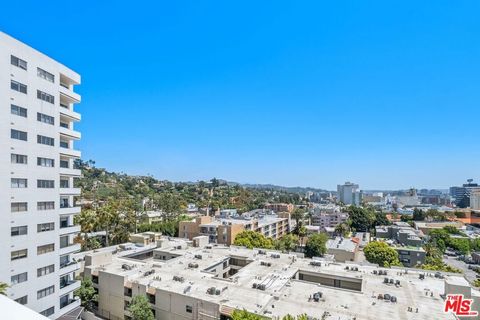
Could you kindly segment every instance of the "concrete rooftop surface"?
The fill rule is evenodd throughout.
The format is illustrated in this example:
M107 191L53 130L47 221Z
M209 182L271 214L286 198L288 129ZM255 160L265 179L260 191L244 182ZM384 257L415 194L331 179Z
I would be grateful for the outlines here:
M129 288L138 284L146 287L147 293L161 290L213 303L228 315L234 309L243 309L268 317L275 318L290 314L294 315L306 313L310 317L341 320L362 319L455 319L454 315L443 313L445 286L446 282L469 286L461 277L445 274L441 278L435 277L433 272L403 268L389 269L351 263L338 263L321 259L305 259L293 254L231 246L211 245L200 247L193 247L186 239L163 238L157 244L118 252L99 265L92 264L86 267L92 275L111 274L124 277L124 285ZM396 302L379 298L379 294L383 295L387 294L396 298ZM224 273L226 263L236 271ZM314 299L317 292L321 292L321 299ZM88 255L106 254L105 250ZM235 266L236 260L243 261L240 266ZM420 274L426 274L424 279L420 280ZM213 294L207 293L214 287Z

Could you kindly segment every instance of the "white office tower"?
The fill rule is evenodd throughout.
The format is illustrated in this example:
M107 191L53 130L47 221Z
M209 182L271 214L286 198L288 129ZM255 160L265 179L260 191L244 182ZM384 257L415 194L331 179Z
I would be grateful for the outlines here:
M80 250L80 245L73 243L73 239L80 230L79 226L74 226L74 215L80 213L80 208L74 205L75 197L80 195L80 189L73 187L74 179L80 176L80 170L74 169L74 160L80 158L80 152L74 149L74 142L80 138L80 133L74 130L74 124L80 120L80 115L74 111L74 105L80 102L80 96L73 91L75 85L81 83L79 75L56 61L5 34L0 31L0 232L1 249L0 258L0 282L8 283L7 295L18 302L50 318L55 319L79 307L81 302L74 299L73 291L81 285L74 278L74 273L80 266L71 259L72 254Z

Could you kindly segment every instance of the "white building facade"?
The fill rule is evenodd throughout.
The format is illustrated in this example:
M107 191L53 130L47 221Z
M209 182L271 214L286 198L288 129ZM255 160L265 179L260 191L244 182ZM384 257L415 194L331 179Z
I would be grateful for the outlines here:
M74 280L74 273L80 266L72 260L71 255L80 250L80 244L74 244L73 239L81 229L73 223L74 215L81 211L74 204L75 197L80 195L80 189L74 187L74 179L80 176L80 170L75 169L74 161L80 157L80 152L74 149L74 141L80 140L80 133L74 130L74 124L80 120L80 115L74 111L74 105L80 102L80 96L73 91L74 85L80 84L80 76L68 68L30 47L0 32L0 105L1 109L0 124L0 183L0 237L3 249L0 255L0 282L8 283L7 295L18 302L50 318L54 319L80 306L80 301L75 299L72 292L80 286L80 282Z
M346 205L354 205L359 206L361 203L361 193L359 189L359 185L349 182L345 182L345 184L341 185L337 185L338 201L339 201Z

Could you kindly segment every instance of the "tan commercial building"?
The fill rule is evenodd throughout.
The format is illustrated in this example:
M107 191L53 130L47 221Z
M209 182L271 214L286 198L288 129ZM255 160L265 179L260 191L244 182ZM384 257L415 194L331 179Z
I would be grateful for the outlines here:
M179 225L179 236L191 240L195 237L200 236L209 236L209 242L229 245L233 244L236 236L241 232L247 230L258 232L267 237L278 239L285 235L289 230L289 218L273 215L259 218L245 219L241 219L229 218L225 219L208 216L201 216L192 221L181 221Z
M244 310L273 319L279 319L288 314L305 314L309 317L346 320L403 319L429 320L434 319L455 319L455 315L443 313L444 303L442 296L446 293L463 293L474 299L480 295L465 282L446 274L444 279L427 275L421 270L409 269L407 273L405 268L387 269L369 265L347 264L318 259L300 258L296 255L267 250L251 250L236 246L226 247L211 244L194 248L192 240L168 238L157 242L157 246L131 247L123 249L120 245L115 251L98 251L86 255L84 276L91 277L98 294L98 302L94 312L106 319L117 320L130 319L129 304L135 295L147 296L155 318L164 320L225 319L231 316L234 310Z

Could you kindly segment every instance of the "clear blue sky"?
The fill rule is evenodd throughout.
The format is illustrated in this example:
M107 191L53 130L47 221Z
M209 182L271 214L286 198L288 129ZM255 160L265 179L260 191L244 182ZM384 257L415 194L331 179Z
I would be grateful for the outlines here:
M335 188L336 184L349 180L359 183L362 188L446 187L461 183L468 178L480 179L480 18L480 1L268 1L41 1L4 2L0 11L0 29L71 67L82 75L82 85L77 89L84 99L77 109L83 114L83 122L77 126L84 136L78 146L83 152L83 159L95 159L98 166L133 174L150 174L163 179L190 181L215 177L242 182Z

